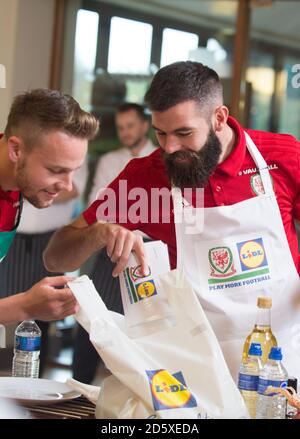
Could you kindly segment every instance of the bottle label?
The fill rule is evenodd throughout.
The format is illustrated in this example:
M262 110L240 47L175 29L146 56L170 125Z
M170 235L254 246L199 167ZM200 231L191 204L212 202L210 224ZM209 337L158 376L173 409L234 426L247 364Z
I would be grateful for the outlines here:
M286 388L287 386L287 381L280 381L270 380L259 378L258 389L258 393L267 396L273 396L277 394L275 393L273 393L265 394L265 390L266 390L268 386Z
M257 375L251 375L240 373L239 376L238 383L238 387L240 390L253 391L257 391L258 386L259 376Z
M40 350L41 342L41 337L33 337L15 336L15 349L22 351L38 351Z

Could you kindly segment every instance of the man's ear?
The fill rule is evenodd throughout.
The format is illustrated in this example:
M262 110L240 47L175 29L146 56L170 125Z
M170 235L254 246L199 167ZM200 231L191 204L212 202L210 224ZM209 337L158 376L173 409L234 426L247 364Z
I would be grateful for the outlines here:
M213 124L215 132L221 132L224 128L224 127L227 123L229 112L228 108L225 106L223 105L216 108L214 114L214 120Z
M7 139L8 150L8 154L9 158L13 163L17 163L20 159L22 157L24 146L23 146L21 138L16 136L12 136Z

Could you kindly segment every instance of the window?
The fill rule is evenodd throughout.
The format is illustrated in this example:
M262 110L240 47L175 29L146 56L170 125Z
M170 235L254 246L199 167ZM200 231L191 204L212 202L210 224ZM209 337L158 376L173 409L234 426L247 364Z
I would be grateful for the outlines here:
M300 83L299 70L299 58L293 57L285 57L284 69L282 72L282 79L283 97L281 110L279 131L282 132L291 134L300 139L300 107L299 102L300 94L298 82Z
M99 15L95 12L82 9L77 12L75 43L74 66L74 75L73 94L75 98L80 102L81 106L87 110L90 110L90 106L93 82L94 78L94 72L96 56L98 30L99 22Z
M246 80L251 83L251 87L252 91L250 115L250 127L254 129L267 131L270 130L272 110L272 102L275 84L275 72L273 67L274 61L273 55L260 50L252 49L250 53L249 66L246 73Z
M184 61L189 59L189 52L196 49L198 46L199 39L198 35L193 33L176 30L175 29L165 28L163 32L162 46L161 61L161 67L177 61Z
M112 17L111 22L108 62L108 72L111 73L136 74L148 74L149 72L152 38L152 25L138 21L120 18L121 17Z

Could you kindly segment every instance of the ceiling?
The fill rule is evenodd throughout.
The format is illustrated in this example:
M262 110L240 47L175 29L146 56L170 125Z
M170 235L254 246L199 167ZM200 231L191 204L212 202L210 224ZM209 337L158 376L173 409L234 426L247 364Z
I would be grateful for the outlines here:
M166 17L171 17L178 20L195 24L201 26L221 28L229 33L234 33L234 29L238 5L238 0L142 0L100 0L112 5L112 4ZM272 6L268 7L252 7L252 16L251 33L252 37L279 44L300 49L300 0L273 0ZM258 2L263 0L251 0Z

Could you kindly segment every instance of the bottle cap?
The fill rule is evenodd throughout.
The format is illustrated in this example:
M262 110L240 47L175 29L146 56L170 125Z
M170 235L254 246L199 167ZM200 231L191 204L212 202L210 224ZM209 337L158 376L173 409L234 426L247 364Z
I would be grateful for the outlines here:
M261 356L262 354L261 344L259 343L251 343L250 348L248 354L248 355Z
M272 360L282 360L282 356L281 347L272 347L268 358Z
M297 393L297 378L293 377L289 377L288 380L287 386L290 387L292 387Z
M257 298L257 306L260 308L264 308L268 309L272 307L272 298L270 297L265 296L261 296Z

